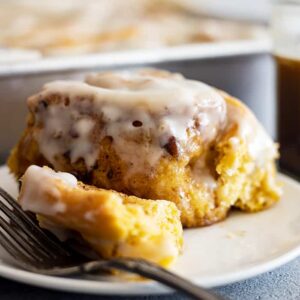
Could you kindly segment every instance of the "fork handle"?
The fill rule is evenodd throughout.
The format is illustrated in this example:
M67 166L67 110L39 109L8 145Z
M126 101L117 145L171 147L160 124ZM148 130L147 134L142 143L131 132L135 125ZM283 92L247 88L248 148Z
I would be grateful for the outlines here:
M175 274L157 265L144 260L138 259L123 258L114 259L105 261L92 261L81 265L81 269L83 273L88 273L102 269L115 269L129 272L137 274L149 279L152 279L165 285L181 292L185 294L193 299L210 300L221 300L221 298L216 296L210 292Z

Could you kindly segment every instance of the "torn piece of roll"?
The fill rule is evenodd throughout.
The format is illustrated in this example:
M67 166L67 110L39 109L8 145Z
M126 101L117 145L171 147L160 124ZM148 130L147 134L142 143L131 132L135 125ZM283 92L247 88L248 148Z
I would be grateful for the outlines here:
M143 258L167 267L176 260L181 252L182 242L182 226L180 220L180 213L173 202L162 200L147 200L125 195L114 191L101 189L81 183L71 174L63 172L56 172L49 168L32 165L26 171L22 179L22 186L19 198L19 202L23 210L27 210L38 214L40 225L56 233L60 230L71 230L77 232L86 241L104 258L127 257Z
M66 81L57 81L45 85L42 91L28 99L29 115L27 128L18 144L13 150L8 163L11 171L19 178L31 164L50 166L57 171L69 172L75 175L83 182L100 188L111 189L130 195L148 199L166 199L175 203L180 211L182 224L186 227L196 227L214 223L225 218L231 207L236 207L248 211L258 211L270 206L279 199L280 190L275 179L276 173L274 161L277 157L277 148L265 131L247 107L239 101L224 93L201 82L187 79L180 75L159 70L144 70L104 72L87 76L86 82Z

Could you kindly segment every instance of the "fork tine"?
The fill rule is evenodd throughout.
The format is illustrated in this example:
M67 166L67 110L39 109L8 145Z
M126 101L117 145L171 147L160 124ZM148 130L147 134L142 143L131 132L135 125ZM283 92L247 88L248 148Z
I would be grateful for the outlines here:
M17 231L17 230L22 232L26 235L27 239L26 241L30 243L32 244L30 245L35 245L35 249L36 248L40 249L43 253L49 257L54 257L53 251L49 250L36 236L31 233L33 232L29 230L26 225L21 218L18 218L16 214L12 211L0 200L0 210L3 214L9 218L12 227Z
M20 261L28 262L32 264L36 262L35 261L33 258L33 257L27 255L18 248L16 246L12 241L12 240L8 238L6 234L0 228L0 241L1 247L3 247L17 262Z
M27 239L27 235L22 234L19 229L11 227L9 223L0 215L0 226L10 238L14 240L14 241L19 247L22 251L26 253L26 255L31 256L38 261L42 261L49 260L50 256L46 253L46 256L43 250L42 252L39 247L36 247L36 244L32 244L32 242Z
M23 228L27 235L29 236L39 244L39 247L43 247L48 253L57 256L62 255L66 256L70 256L69 252L47 235L45 233L21 208L15 199L11 196L4 190L0 186L0 194L8 203L12 207L14 211L12 211L6 207L8 209L4 209L6 213L15 223ZM4 203L1 207L3 207Z

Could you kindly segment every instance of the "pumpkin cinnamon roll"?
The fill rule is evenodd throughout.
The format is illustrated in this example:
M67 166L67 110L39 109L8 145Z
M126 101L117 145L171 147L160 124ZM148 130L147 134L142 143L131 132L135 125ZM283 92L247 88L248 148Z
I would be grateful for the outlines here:
M180 75L159 70L114 71L88 75L84 82L58 81L46 84L40 92L28 99L29 116L26 130L17 145L12 152L8 162L11 171L19 178L31 164L50 167L57 171L69 172L85 183L103 189L111 189L129 195L151 200L164 199L174 202L181 213L181 221L184 227L194 227L208 225L224 219L233 206L246 211L258 211L268 207L279 199L280 193L276 179L275 160L278 156L277 147L247 107L238 100L216 89L201 82L187 79Z

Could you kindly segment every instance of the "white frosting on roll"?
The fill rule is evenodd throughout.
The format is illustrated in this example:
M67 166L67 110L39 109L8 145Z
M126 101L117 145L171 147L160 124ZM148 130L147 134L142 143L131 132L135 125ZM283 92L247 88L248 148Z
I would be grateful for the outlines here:
M36 133L36 139L43 154L55 167L59 168L58 156L66 154L70 157L72 163L82 158L88 168L92 168L97 160L98 150L97 144L106 136L110 136L115 146L114 148L122 159L127 162L133 172L143 171L147 164L153 167L162 155L166 155L165 147L171 139L175 142L179 156L181 147L187 144L189 136L197 134L204 140L210 141L216 138L218 130L223 127L226 117L226 105L224 99L215 89L201 82L185 79L181 75L152 70L126 72L122 71L101 73L88 76L85 83L80 82L58 81L46 84L42 92L29 99L29 106L33 108L39 129ZM59 101L54 101L48 106L49 99L55 95L59 97Z
M224 107L224 101L220 94L213 88L201 82L185 79L179 75L165 77L163 76L155 77L156 73L152 74L140 72L126 72L107 73L101 73L94 75L88 76L85 83L74 81L57 81L44 85L44 91L40 94L46 98L50 94L57 94L67 96L71 99L89 98L90 96L95 102L95 108L98 108L98 112L102 112L103 105L110 105L119 108L126 108L138 106L146 107L150 112L163 114L172 110L172 112L183 113L188 109L194 109L194 105L203 107L204 108L213 106L215 108Z
M55 181L59 180L65 185L71 188L77 187L77 180L72 174L64 172L56 172L51 169L46 167L42 168L35 165L31 165L26 171L22 179L22 192L19 199L22 209L30 211L37 213L42 213L46 215L53 215L64 212L66 208L64 203L60 200L60 192L54 183ZM50 202L48 201L48 197L56 201Z
M130 175L138 173L149 174L156 166L161 157L170 155L174 158L179 158L183 152L187 153L196 146L192 143L194 135L207 146L218 138L226 129L237 125L237 137L246 143L249 153L256 162L262 165L268 160L272 160L276 155L276 149L272 141L250 111L240 103L226 100L224 94L201 82L186 79L180 75L156 70L142 70L138 71L125 71L107 72L89 75L85 82L67 81L58 81L46 84L41 93L29 98L29 106L35 117L35 138L38 143L40 151L56 170L60 168L63 159L69 159L72 164L81 160L89 171L95 166L96 162L101 163L98 158L101 141L108 136L111 141L113 149L127 166L125 180L130 179ZM206 165L205 159L201 157L192 170L194 180L204 184L212 190L215 186L215 180Z

